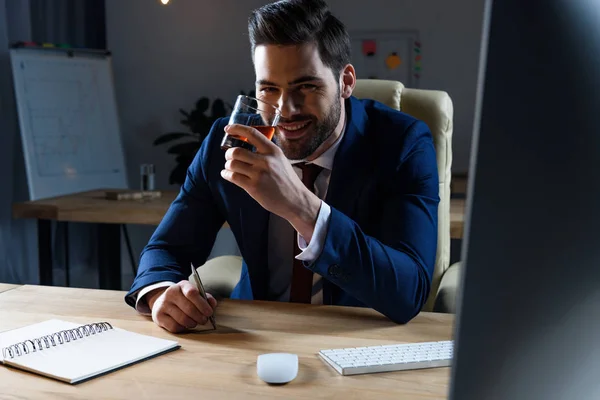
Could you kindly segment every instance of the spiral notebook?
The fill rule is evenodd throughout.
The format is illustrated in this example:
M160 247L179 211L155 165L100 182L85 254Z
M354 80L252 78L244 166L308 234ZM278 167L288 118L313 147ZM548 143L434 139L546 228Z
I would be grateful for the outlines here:
M73 384L84 381L176 349L180 347L177 342L139 334L114 327L106 321L84 325L53 319L39 323L0 333L0 362L10 366Z

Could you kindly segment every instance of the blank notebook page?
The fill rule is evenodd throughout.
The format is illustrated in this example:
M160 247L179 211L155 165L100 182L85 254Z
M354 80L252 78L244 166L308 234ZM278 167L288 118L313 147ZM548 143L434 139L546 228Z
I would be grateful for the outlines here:
M179 347L177 342L139 334L114 327L106 331L61 344L12 358L8 357L3 362L10 365L71 383L76 383L165 352ZM61 329L70 329L72 324L68 323ZM6 343L2 336L2 344Z

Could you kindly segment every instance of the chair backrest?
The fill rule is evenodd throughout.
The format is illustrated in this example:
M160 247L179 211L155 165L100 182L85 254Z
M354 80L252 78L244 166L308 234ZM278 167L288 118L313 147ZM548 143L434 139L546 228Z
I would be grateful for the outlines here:
M369 79L358 79L353 95L358 98L373 99L393 108L404 112L426 123L432 133L436 152L439 177L439 194L440 200L438 212L438 238L436 260L431 290L428 300L423 310L432 311L441 278L449 266L450 256L450 192L452 153L451 143L453 130L453 106L452 101L448 93L441 91L414 89L405 88L403 84L396 81Z

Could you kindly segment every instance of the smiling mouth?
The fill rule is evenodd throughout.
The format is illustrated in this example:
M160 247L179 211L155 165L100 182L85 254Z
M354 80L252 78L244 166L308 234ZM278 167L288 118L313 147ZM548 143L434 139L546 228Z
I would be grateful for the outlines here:
M290 123L279 123L278 127L281 133L288 139L294 139L303 136L307 129L310 125L312 121L308 120L309 121L301 121Z

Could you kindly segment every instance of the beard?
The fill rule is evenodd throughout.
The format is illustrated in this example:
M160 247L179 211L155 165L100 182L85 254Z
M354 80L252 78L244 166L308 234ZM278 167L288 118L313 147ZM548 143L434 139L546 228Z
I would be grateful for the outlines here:
M311 121L308 132L300 139L296 140L288 140L280 133L275 133L273 140L282 150L286 158L293 160L300 160L305 159L315 152L333 133L339 123L341 116L341 103L338 95L333 104L322 120L318 120L314 115L299 115L284 121L287 123L299 121Z

